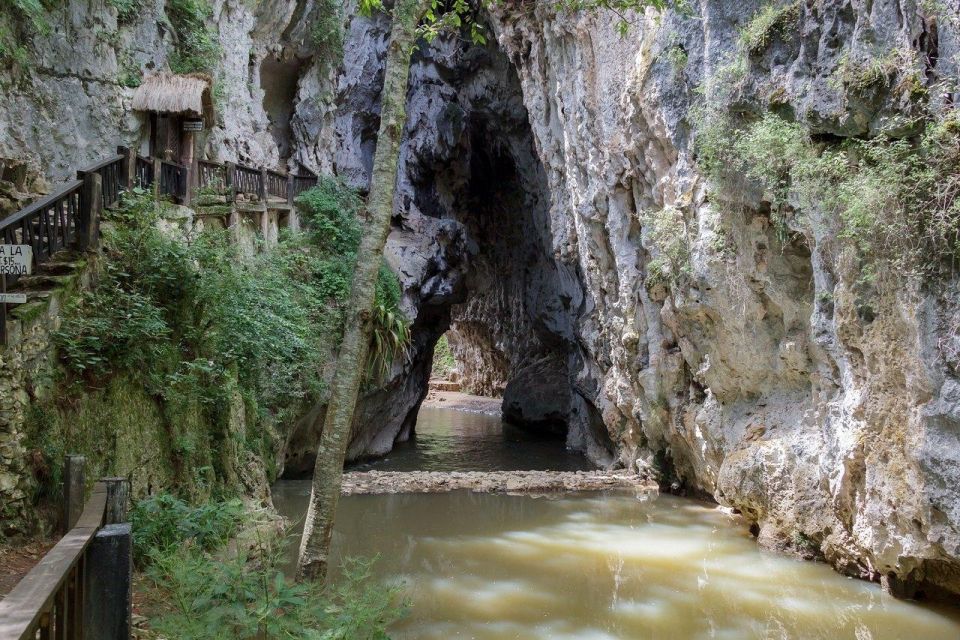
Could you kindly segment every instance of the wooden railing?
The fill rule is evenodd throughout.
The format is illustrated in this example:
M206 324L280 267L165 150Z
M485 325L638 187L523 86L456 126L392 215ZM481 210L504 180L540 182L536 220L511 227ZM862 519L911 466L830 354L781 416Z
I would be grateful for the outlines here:
M228 187L227 173L225 165L201 160L198 163L198 186L202 189L210 190L219 193L224 193Z
M82 188L85 183L81 180L75 180L68 183L52 194L35 202L24 209L0 222L0 238L3 244L24 244L32 246L34 264L44 263L55 253L71 244L78 231L86 222L81 219L86 213L82 204ZM14 285L21 277L17 275L6 275L6 286Z
M287 200L289 193L289 187L287 175L271 170L265 171L266 183L266 196Z
M160 161L159 165L160 169L159 192L160 195L169 197L180 202L185 202L187 198L189 183L188 169L182 165L168 161Z
M240 164L235 164L234 169L233 176L231 185L235 194L243 194L254 195L261 199L264 197L264 188L262 172L256 169Z
M307 176L301 175L293 175L293 197L295 198L304 192L318 185L318 180L317 176L312 174Z
M63 485L64 491L63 536L55 545L0 603L0 640L71 639L113 640L119 636L128 639L131 610L129 591L131 583L132 539L129 525L113 528L105 533L106 544L94 542L103 526L127 523L129 484L126 478L106 478L95 484L91 497L84 503L85 457L68 454L65 461ZM125 537L127 544L117 543Z
M138 154L135 160L135 172L134 176L135 186L141 189L147 189L154 183L154 166L152 161L148 158L143 157Z
M101 188L104 207L112 207L119 203L120 195L122 191L129 188L129 175L126 169L128 156L122 148L120 153L91 167L78 171L77 178L82 180L89 174L96 173L101 176Z

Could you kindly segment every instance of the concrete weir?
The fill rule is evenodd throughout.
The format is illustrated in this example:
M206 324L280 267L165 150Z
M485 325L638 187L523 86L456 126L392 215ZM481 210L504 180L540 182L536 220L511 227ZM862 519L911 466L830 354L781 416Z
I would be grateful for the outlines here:
M413 493L441 493L459 490L467 490L483 493L521 493L525 494L547 492L595 491L621 489L632 489L655 493L658 489L657 484L643 476L622 471L578 471L574 472L544 471L447 472L392 472L371 471L367 472L349 472L343 475L342 495Z

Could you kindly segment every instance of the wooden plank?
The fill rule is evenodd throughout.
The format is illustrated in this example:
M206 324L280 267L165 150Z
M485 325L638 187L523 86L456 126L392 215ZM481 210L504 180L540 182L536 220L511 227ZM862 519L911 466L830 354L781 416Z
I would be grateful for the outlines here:
M56 192L35 202L18 212L0 221L0 229L7 227L39 212L46 208L51 204L78 190L83 185L80 179L69 182Z
M97 483L93 493L75 527L65 535L17 585L0 603L0 640L23 640L34 625L40 621L43 615L48 613L55 596L61 587L65 587L68 577L101 526L107 499L107 489L103 483Z

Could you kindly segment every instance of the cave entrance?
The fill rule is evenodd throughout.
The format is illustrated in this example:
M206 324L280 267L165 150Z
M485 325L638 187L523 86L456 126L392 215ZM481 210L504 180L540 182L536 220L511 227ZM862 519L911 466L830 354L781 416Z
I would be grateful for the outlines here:
M574 377L579 359L574 323L584 300L575 266L558 260L551 225L551 201L547 176L538 156L518 76L512 64L495 43L475 46L460 40L460 51L453 56L442 42L414 57L408 112L410 122L401 169L401 193L405 189L411 214L455 222L465 237L465 258L460 292L413 329L425 338L426 348L420 357L438 357L435 368L452 370L462 393L502 399L503 421L540 437L562 438L569 449L594 453L605 450L605 433L595 437L591 426L596 419L577 392ZM407 433L418 419L415 407L407 420Z
M281 160L291 156L291 130L290 125L295 107L299 80L304 62L297 57L281 58L272 56L264 59L260 67L260 85L263 92L263 107L268 117L269 123L268 129L277 146Z

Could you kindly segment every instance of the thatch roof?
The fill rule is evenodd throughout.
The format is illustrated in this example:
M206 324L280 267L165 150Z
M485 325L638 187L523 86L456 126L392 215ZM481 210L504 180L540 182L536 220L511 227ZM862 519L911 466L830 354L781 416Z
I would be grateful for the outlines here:
M214 124L214 111L211 93L212 79L205 74L196 73L180 75L163 72L145 75L143 82L137 89L133 98L133 109L139 111L164 113L198 117L203 117L208 127Z

